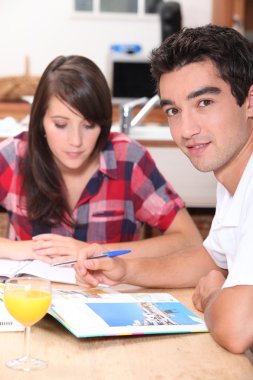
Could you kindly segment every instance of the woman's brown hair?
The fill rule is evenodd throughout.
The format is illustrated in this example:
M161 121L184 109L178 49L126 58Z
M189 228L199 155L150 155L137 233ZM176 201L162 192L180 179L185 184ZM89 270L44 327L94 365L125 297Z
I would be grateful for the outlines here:
M92 155L96 155L103 149L108 140L112 121L112 107L110 90L103 74L96 64L87 58L75 55L71 56L59 56L50 63L42 75L36 91L31 109L28 136L28 148L23 167L23 187L27 196L27 212L30 221L50 226L62 223L73 224L65 194L65 188L61 174L54 161L53 156L45 138L43 119L47 110L50 98L54 96L68 104L72 108L76 110L88 120L100 126L101 131Z

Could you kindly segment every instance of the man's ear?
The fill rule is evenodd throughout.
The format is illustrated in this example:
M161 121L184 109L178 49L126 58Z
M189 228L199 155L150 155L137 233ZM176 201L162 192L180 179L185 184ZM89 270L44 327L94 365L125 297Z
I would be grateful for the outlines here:
M248 117L253 117L253 85L251 85L251 86L248 93L248 105L247 109Z

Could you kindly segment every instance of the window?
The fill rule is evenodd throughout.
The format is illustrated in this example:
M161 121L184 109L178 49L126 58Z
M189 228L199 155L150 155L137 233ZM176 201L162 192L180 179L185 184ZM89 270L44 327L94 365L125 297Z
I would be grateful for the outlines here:
M149 15L157 13L157 7L161 0L74 0L74 10L75 14L84 15L96 15L98 16L105 15L109 16L121 14L121 15L142 16Z

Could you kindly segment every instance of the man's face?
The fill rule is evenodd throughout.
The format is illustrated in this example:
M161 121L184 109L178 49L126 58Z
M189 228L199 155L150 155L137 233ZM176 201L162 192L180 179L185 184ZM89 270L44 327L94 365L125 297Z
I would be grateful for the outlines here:
M166 115L173 139L179 147L188 157L194 166L199 170L204 172L221 170L229 165L238 155L243 148L249 138L251 132L247 116L246 105L238 106L229 86L219 75L217 69L211 61L207 60L202 62L192 63L168 73L162 75L160 81L160 94L162 107Z

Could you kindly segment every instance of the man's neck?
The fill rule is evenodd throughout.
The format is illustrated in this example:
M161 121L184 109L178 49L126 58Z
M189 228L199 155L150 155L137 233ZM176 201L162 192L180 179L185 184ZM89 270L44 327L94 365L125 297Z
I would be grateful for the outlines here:
M214 172L216 179L227 189L229 193L233 196L236 190L241 178L253 152L253 130L247 142L243 148L235 158L226 165L220 169Z

